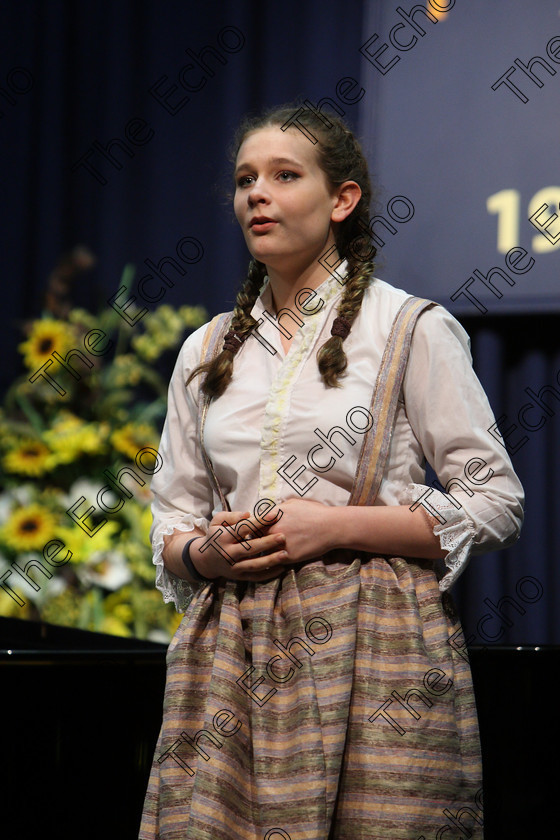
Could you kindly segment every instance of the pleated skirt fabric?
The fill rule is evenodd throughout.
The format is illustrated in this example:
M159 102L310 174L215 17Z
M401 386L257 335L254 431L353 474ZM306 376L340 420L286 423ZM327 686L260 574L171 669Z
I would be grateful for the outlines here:
M482 836L482 772L477 718L469 664L448 641L461 628L458 619L444 606L432 562L400 558L343 556L334 552L265 583L211 582L194 597L168 649L163 720L144 804L139 840L367 840L426 840Z

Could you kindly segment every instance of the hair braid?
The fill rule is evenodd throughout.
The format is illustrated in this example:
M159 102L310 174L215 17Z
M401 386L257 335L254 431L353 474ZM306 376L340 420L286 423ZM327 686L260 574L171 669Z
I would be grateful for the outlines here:
M345 228L345 238L339 234L338 245L339 253L346 253L347 263L347 277L343 294L337 309L337 315L331 331L331 336L319 349L316 356L320 373L324 383L329 387L340 387L339 378L344 375L348 364L343 344L361 307L364 294L372 281L374 270L372 259L376 251L371 242L368 225L369 217L367 204L357 205L358 213L351 228ZM336 323L340 318L345 328L336 334ZM362 155L359 145L353 154ZM352 136L352 142L355 148L358 144ZM348 237L350 233L355 234L349 241Z
M209 396L214 397L220 396L226 389L233 375L233 361L235 353L250 334L256 323L250 312L259 294L266 272L264 264L252 259L249 266L248 273L242 288L238 292L231 322L229 336L235 335L238 340L226 347L211 361L197 366L191 373L186 382L187 386L196 375L206 372L206 376L202 386L203 391Z
M338 379L344 375L348 364L346 355L343 347L343 343L360 309L364 294L371 282L374 264L370 263L363 266L360 272L349 277L346 282L344 292L337 310L337 318L345 319L348 323L348 328L345 336L333 334L319 349L317 353L318 368L324 383L329 387L342 387Z

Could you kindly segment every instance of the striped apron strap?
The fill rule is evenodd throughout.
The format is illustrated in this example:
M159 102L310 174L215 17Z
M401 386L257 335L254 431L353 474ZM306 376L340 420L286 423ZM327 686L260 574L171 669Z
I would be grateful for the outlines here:
M383 355L374 390L370 411L374 423L364 437L349 505L373 505L377 496L382 479L392 437L398 398L406 368L412 335L417 319L422 311L433 305L433 301L410 296L401 306L393 322Z
M204 336L201 352L200 362L204 363L209 361L221 352L224 339L230 325L232 312L216 315L209 323ZM229 505L223 493L217 478L211 461L205 449L203 436L206 417L211 398L204 393L201 387L205 376L201 374L200 379L198 401L197 435L203 457L207 470L215 489L219 496L223 510L230 510Z

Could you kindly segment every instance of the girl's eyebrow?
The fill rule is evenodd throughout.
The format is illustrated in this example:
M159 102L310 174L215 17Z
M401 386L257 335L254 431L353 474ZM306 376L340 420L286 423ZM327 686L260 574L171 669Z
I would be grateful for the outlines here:
M269 159L268 163L272 165L290 165L298 167L303 168L302 164L295 160L287 158L280 157L278 158L273 158ZM234 172L234 177L242 170L246 169L250 169L254 168L248 163L241 163L236 168Z

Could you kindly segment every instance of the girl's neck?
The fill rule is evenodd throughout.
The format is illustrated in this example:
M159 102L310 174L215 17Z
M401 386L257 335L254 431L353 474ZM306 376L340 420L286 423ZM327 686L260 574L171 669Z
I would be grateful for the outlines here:
M317 260L302 271L279 271L267 265L267 272L274 306L276 313L285 308L293 309L296 294L304 289L317 289L329 276L331 272Z

